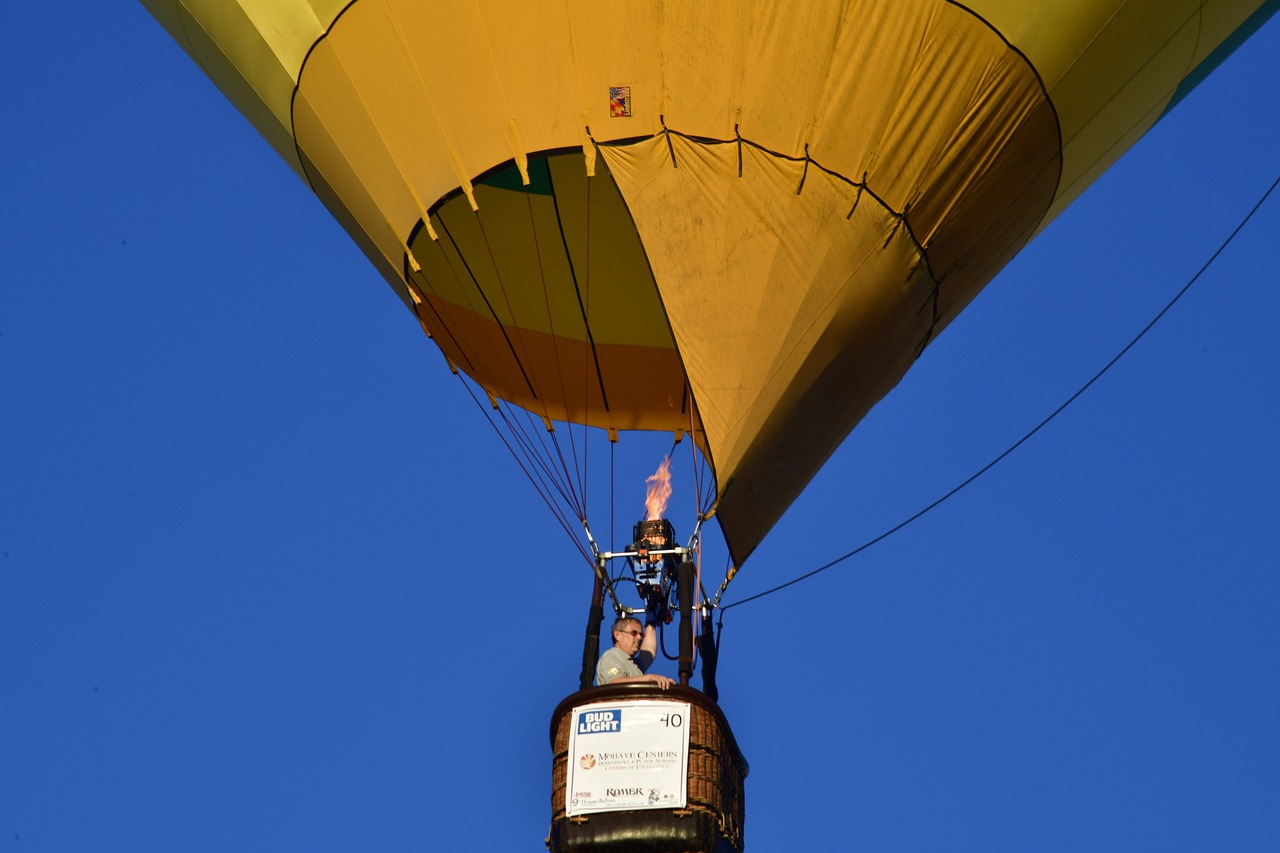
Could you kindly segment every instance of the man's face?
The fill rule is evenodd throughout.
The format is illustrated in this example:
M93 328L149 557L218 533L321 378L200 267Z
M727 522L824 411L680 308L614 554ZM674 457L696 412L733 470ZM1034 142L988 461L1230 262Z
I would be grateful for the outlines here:
M614 631L615 644L630 656L634 656L640 649L643 634L639 622L626 622L621 629Z

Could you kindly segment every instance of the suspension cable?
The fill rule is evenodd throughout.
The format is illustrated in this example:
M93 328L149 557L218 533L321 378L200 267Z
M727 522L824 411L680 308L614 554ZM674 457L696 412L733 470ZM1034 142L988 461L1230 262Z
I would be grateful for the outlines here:
M540 477L526 465L526 461L535 458L529 454L522 456L516 449L485 406L479 399L462 373L458 372L459 379L464 388L473 400L520 468L575 546L586 560L590 563L590 557L571 527L564 515L562 507L554 499L550 491Z
M1053 420L1104 375L1144 337L1190 289L1215 261L1262 206L1280 183L1279 175L1220 245L1185 284L1164 306L1120 351L1064 402L1013 444L959 484L914 514L847 553L821 566L774 587L721 607L722 619L724 611L765 597L808 579L849 559L903 529L954 496L1011 454ZM726 584L732 577L732 572L726 579Z

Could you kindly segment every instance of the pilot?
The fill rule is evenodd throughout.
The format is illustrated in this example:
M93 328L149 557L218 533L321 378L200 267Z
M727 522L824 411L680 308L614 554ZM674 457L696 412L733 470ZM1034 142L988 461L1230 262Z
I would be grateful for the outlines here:
M597 685L602 686L608 684L651 682L658 684L661 689L665 690L675 683L671 678L657 674L645 674L654 661L657 648L657 636L653 626L646 626L641 631L641 623L632 616L621 616L614 622L612 630L614 646L603 653L597 665L596 678Z

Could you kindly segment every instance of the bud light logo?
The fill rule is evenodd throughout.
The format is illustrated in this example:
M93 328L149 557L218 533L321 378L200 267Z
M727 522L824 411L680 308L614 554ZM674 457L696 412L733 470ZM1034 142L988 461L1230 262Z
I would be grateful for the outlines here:
M578 715L577 734L586 734L612 732L620 732L622 709L612 709L583 712Z

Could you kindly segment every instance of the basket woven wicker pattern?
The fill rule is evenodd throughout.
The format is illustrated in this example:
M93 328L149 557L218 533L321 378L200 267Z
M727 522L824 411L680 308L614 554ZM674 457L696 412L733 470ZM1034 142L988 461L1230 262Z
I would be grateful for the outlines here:
M744 806L743 776L734 758L735 752L715 715L695 703L690 708L687 798L686 810L705 812L715 820L724 838L736 849L740 849ZM553 825L565 819L565 797L568 773L568 749L571 713L563 713L556 724L553 751L551 805Z

